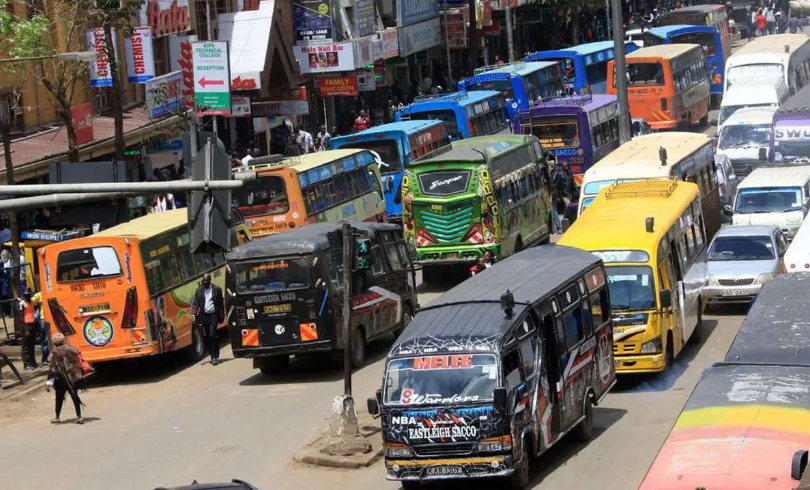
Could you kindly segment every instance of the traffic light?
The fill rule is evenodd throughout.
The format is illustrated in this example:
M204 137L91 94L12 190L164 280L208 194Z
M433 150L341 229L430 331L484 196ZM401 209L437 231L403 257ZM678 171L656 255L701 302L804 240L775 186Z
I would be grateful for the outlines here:
M356 240L355 254L356 270L367 270L371 268L372 257L371 252L371 241L366 238L362 238Z
M330 258L336 270L341 270L343 264L342 251L343 247L342 242L342 232L340 229L336 229L327 233L327 237L329 245Z

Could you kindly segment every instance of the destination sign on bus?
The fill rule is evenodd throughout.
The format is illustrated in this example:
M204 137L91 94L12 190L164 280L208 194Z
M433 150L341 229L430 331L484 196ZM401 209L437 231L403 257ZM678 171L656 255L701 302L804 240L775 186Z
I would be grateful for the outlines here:
M649 256L646 252L638 250L610 250L608 251L592 251L591 253L599 257L604 263L616 263L620 262L631 263L647 263L649 260Z

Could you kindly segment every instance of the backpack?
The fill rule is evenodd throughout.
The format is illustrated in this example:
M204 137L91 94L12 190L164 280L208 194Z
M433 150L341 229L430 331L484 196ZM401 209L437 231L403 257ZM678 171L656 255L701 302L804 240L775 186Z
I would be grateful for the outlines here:
M84 358L81 352L79 352L78 355L78 361L83 375L86 376L92 372L92 369L89 364Z

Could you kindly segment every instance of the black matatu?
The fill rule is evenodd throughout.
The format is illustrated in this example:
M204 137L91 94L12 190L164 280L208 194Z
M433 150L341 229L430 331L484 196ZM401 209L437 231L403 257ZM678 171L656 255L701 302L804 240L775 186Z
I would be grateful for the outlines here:
M229 334L235 358L253 358L254 366L266 374L288 366L290 355L295 355L342 350L342 303L345 292L342 286L341 242L329 243L329 233L340 230L341 224L318 223L261 238L235 248L225 256L230 270L228 286L229 318L228 322ZM410 321L418 305L410 257L399 226L383 223L357 222L352 224L360 239L370 240L371 248L369 269L355 272L351 295L352 314L351 335L352 362L357 367L364 363L366 342L384 334L401 331Z
M381 417L387 480L400 480L405 489L415 488L424 480L477 477L508 477L513 489L528 485L530 458L540 455L572 429L581 441L592 437L593 409L615 383L609 293L601 260L594 255L569 247L549 245L521 251L468 280L419 311L391 349L386 362L382 389L368 403L370 412Z

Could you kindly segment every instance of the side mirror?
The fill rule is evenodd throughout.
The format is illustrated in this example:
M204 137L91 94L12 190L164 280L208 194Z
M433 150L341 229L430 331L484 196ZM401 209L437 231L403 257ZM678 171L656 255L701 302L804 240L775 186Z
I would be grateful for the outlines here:
M494 410L498 413L504 414L508 411L507 404L507 392L506 388L500 387L493 390L493 406Z
M393 189L393 179L390 179L390 178L386 180L386 190L387 192L391 192Z
M411 243L408 243L406 247L407 249L408 254L412 262L418 259L418 257L415 245Z
M664 290L660 290L659 295L660 296L661 308L663 309L672 307L672 301L671 290L665 289Z
M759 159L760 162L764 162L767 161L767 149L765 148L760 148L759 151L758 155Z
M367 399L367 409L369 414L375 416L379 415L379 405L377 399L371 397Z
M733 210L731 206L732 205L727 204L725 206L724 204L722 211L724 215L729 216L729 217L733 215Z

